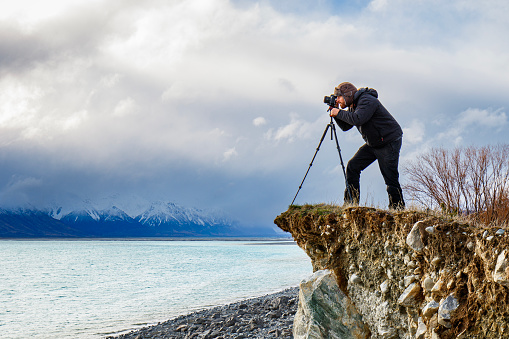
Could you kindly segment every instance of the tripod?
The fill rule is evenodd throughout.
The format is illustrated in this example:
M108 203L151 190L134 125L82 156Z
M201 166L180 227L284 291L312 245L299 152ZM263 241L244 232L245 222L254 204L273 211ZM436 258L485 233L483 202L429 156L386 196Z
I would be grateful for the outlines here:
M340 161L345 179L346 188L349 201L353 200L352 199L352 194L350 188L346 179L346 173L345 169L338 140L335 126L332 116L330 122L326 127L321 138L317 148L311 161L304 177L292 202L290 206L292 206L297 196L300 191L305 180L308 174L323 141L328 131L331 127L331 139L332 141L334 136L334 138L338 152Z

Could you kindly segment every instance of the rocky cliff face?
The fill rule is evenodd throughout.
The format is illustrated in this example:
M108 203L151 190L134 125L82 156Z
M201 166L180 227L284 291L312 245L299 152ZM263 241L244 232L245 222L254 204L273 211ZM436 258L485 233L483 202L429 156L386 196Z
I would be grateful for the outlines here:
M315 275L301 284L299 307L294 324L295 338L442 338L509 338L509 238L505 229L496 227L481 228L440 217L412 211L392 212L363 207L344 208L326 205L293 206L274 220L282 230L289 232L311 259ZM350 326L349 334L334 332L334 320ZM324 277L331 277L336 287L331 287Z

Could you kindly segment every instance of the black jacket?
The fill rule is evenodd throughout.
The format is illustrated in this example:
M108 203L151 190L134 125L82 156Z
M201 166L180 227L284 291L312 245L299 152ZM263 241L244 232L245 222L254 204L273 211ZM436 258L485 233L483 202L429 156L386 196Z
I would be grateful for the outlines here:
M381 103L378 99L378 94L375 89L365 88L361 88L354 94L353 106L347 110L340 110L335 120L339 127L345 132L355 126L356 126L368 146L376 147L380 147L388 143L401 138L403 133L399 124Z

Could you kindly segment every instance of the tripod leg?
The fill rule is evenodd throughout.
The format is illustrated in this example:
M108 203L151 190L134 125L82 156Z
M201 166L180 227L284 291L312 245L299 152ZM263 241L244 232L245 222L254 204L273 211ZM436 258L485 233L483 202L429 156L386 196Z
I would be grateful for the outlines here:
M291 207L297 197L297 196L300 191L305 180L309 172L312 165L319 150L324 139L327 134L329 127L331 127L331 124L328 124L325 129L318 145L315 152L310 164L300 185L299 186L298 190L290 205ZM334 128L333 124L332 127L333 128ZM337 143L337 138L336 141Z
M346 176L346 172L341 153L340 145L339 144L335 127L333 123L331 121L332 128L332 132L330 132L334 135L335 141L339 156L341 165L345 180L346 189L349 201L353 201L353 197L350 186L347 181ZM332 139L332 134L331 137Z

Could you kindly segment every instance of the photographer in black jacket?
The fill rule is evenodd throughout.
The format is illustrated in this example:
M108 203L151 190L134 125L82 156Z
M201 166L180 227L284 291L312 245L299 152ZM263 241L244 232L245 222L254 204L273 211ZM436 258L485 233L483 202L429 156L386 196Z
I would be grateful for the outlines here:
M349 199L345 189L345 202L358 204L360 195L360 173L377 159L379 167L387 188L389 199L389 208L398 209L403 209L405 205L399 179L398 165L403 133L399 124L378 99L378 94L376 90L368 88L357 89L354 85L348 82L343 82L335 88L334 94L337 98L336 105L342 109L332 107L330 114L342 130L347 131L356 125L365 142L347 164L346 173L346 180L351 192L352 199Z

